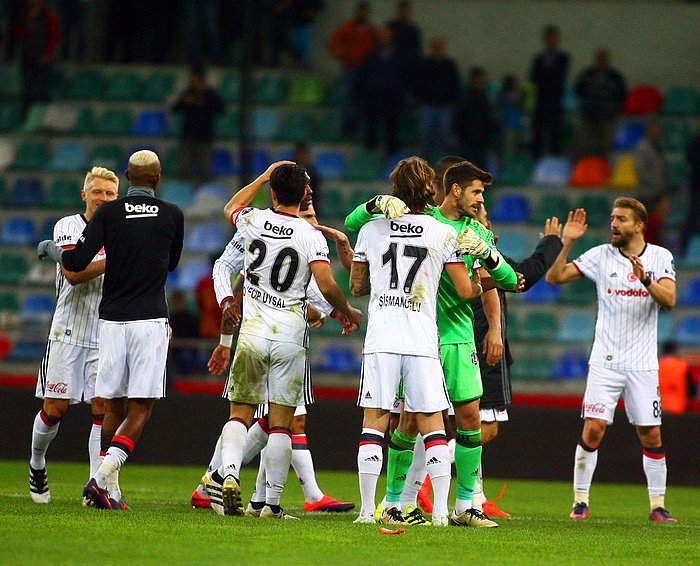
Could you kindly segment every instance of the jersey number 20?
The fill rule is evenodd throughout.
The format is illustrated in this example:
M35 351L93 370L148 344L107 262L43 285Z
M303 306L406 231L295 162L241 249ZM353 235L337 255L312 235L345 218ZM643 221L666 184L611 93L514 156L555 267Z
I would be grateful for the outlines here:
M274 260L270 274L270 286L275 290L279 292L286 292L291 286L297 273L299 265L299 254L294 248L286 247L279 251ZM254 254L257 250L258 254L246 270L246 278L252 285L259 286L260 282L260 275L255 273L255 270L259 268L265 260L267 253L267 245L263 240L256 239L251 242L249 248L249 253ZM289 259L288 266L284 279L280 281L280 275L286 259Z

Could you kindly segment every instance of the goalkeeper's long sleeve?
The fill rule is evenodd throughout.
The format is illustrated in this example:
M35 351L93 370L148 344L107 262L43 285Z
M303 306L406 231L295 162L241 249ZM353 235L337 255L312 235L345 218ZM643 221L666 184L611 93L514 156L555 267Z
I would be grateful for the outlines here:
M366 203L362 203L346 216L344 223L345 226L349 231L357 233L363 226L373 218L380 215L369 213L366 209Z
M499 287L507 290L511 290L517 286L517 276L514 269L503 259L495 269L489 269L483 260L480 261L480 265L489 273Z

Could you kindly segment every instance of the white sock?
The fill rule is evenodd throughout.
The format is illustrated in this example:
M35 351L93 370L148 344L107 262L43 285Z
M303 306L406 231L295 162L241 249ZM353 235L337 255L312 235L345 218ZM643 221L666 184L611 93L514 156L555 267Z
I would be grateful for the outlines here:
M586 450L578 443L575 452L574 478L573 482L576 502L583 502L588 503L587 498L591 485L594 472L597 464L598 454L597 448L593 450Z
M47 449L57 434L60 424L60 419L54 421L49 418L43 410L40 410L35 417L33 426L30 464L33 469L37 470L44 469L46 465L45 457Z
M665 507L664 501L666 488L667 470L665 452L662 447L657 449L643 449L643 467L647 480L651 511L658 507Z
M260 463L258 468L258 472L256 480L255 488L251 496L250 501L256 503L264 503L266 498L266 463L265 461L266 447L260 453Z
M314 503L321 500L324 495L318 486L315 474L313 459L307 444L306 434L292 435L292 452L291 463L294 470L300 481L306 502Z
M222 466L221 445L221 435L217 440L213 454L209 464L207 468L207 472L211 474L214 471L218 469Z
M433 492L433 514L442 517L446 517L448 513L448 500L451 476L451 465L449 457L449 451L446 440L444 444L434 444L426 449L425 457L427 470L431 480ZM434 431L429 435L438 434L445 435L444 431Z
M102 461L100 454L101 450L101 434L103 418L103 415L93 415L91 428L89 437L88 446L90 465L90 479L94 476Z
M107 453L97 471L94 478L100 488L107 488L108 484L113 476L118 473L118 471L127 459L129 454L122 449L113 445L108 449Z
M107 480L107 489L109 492L111 497L117 501L119 501L122 497L119 484L119 474L120 470L118 467Z
M292 456L292 448L291 433L288 429L280 427L274 427L270 431L264 462L265 462L266 484L267 485L265 501L267 505L279 505L282 492L286 483Z
M269 429L267 422L264 418L261 418L252 425L249 430L242 462L243 466L251 462L261 451L266 446L268 441Z
M404 488L400 500L401 511L404 511L408 505L416 506L418 492L421 488L427 473L425 462L425 447L422 435L418 434L415 445L413 460L409 468Z
M482 510L482 505L484 500L487 500L483 487L483 463L481 459L479 466L477 470L477 476L474 488L472 502L472 507L477 509Z
M222 467L220 474L224 478L229 475L233 475L238 480L240 480L240 475L241 463L246 444L247 434L247 427L245 423L238 419L234 418L229 420L223 427L221 437Z
M376 484L382 469L383 461L383 449L384 433L373 429L363 428L357 458L358 464L359 484L361 495L361 506L360 515L374 514L375 508Z

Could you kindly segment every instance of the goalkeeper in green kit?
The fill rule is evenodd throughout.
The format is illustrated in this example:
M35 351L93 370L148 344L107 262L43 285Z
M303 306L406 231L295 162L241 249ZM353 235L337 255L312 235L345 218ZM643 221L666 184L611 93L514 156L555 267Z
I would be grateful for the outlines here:
M473 331L473 313L468 301L460 299L450 278L443 273L439 286L437 304L441 360L449 397L455 411L456 427L455 462L458 482L455 508L450 518L451 523L461 526L486 527L498 527L497 523L472 506L472 495L482 452L481 443L479 400L483 392ZM460 249L470 255L463 256L470 275L476 278L474 266L476 259L491 277L484 286L491 290L495 284L506 290L515 289L518 284L517 274L502 258L493 243L493 234L474 219L483 201L484 188L492 183L492 175L464 160L447 168L443 178L435 181L444 185L445 198L440 206L426 209L425 213L456 229ZM415 424L403 412L400 421L390 440L387 469L387 492L384 505L391 507L399 506L408 470L411 465L416 438ZM400 199L387 195L380 195L359 206L346 217L345 225L348 230L356 232L377 214L383 214L390 219L411 212ZM426 524L417 508L403 509L406 523Z

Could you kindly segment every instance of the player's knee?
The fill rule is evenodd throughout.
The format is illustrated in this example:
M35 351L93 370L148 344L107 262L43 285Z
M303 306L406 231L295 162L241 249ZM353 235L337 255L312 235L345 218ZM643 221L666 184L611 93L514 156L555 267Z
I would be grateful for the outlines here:
M599 419L586 419L582 436L585 442L589 445L597 445L601 442L605 432L607 423Z
M292 425L291 428L292 434L305 434L305 427L306 415L301 415L299 416L295 416L292 421Z
M652 427L637 427L638 435L643 446L649 448L654 447L658 447L662 445L661 430L659 426Z
M44 399L43 409L44 413L53 419L61 419L67 412L69 405L69 400L59 399Z

